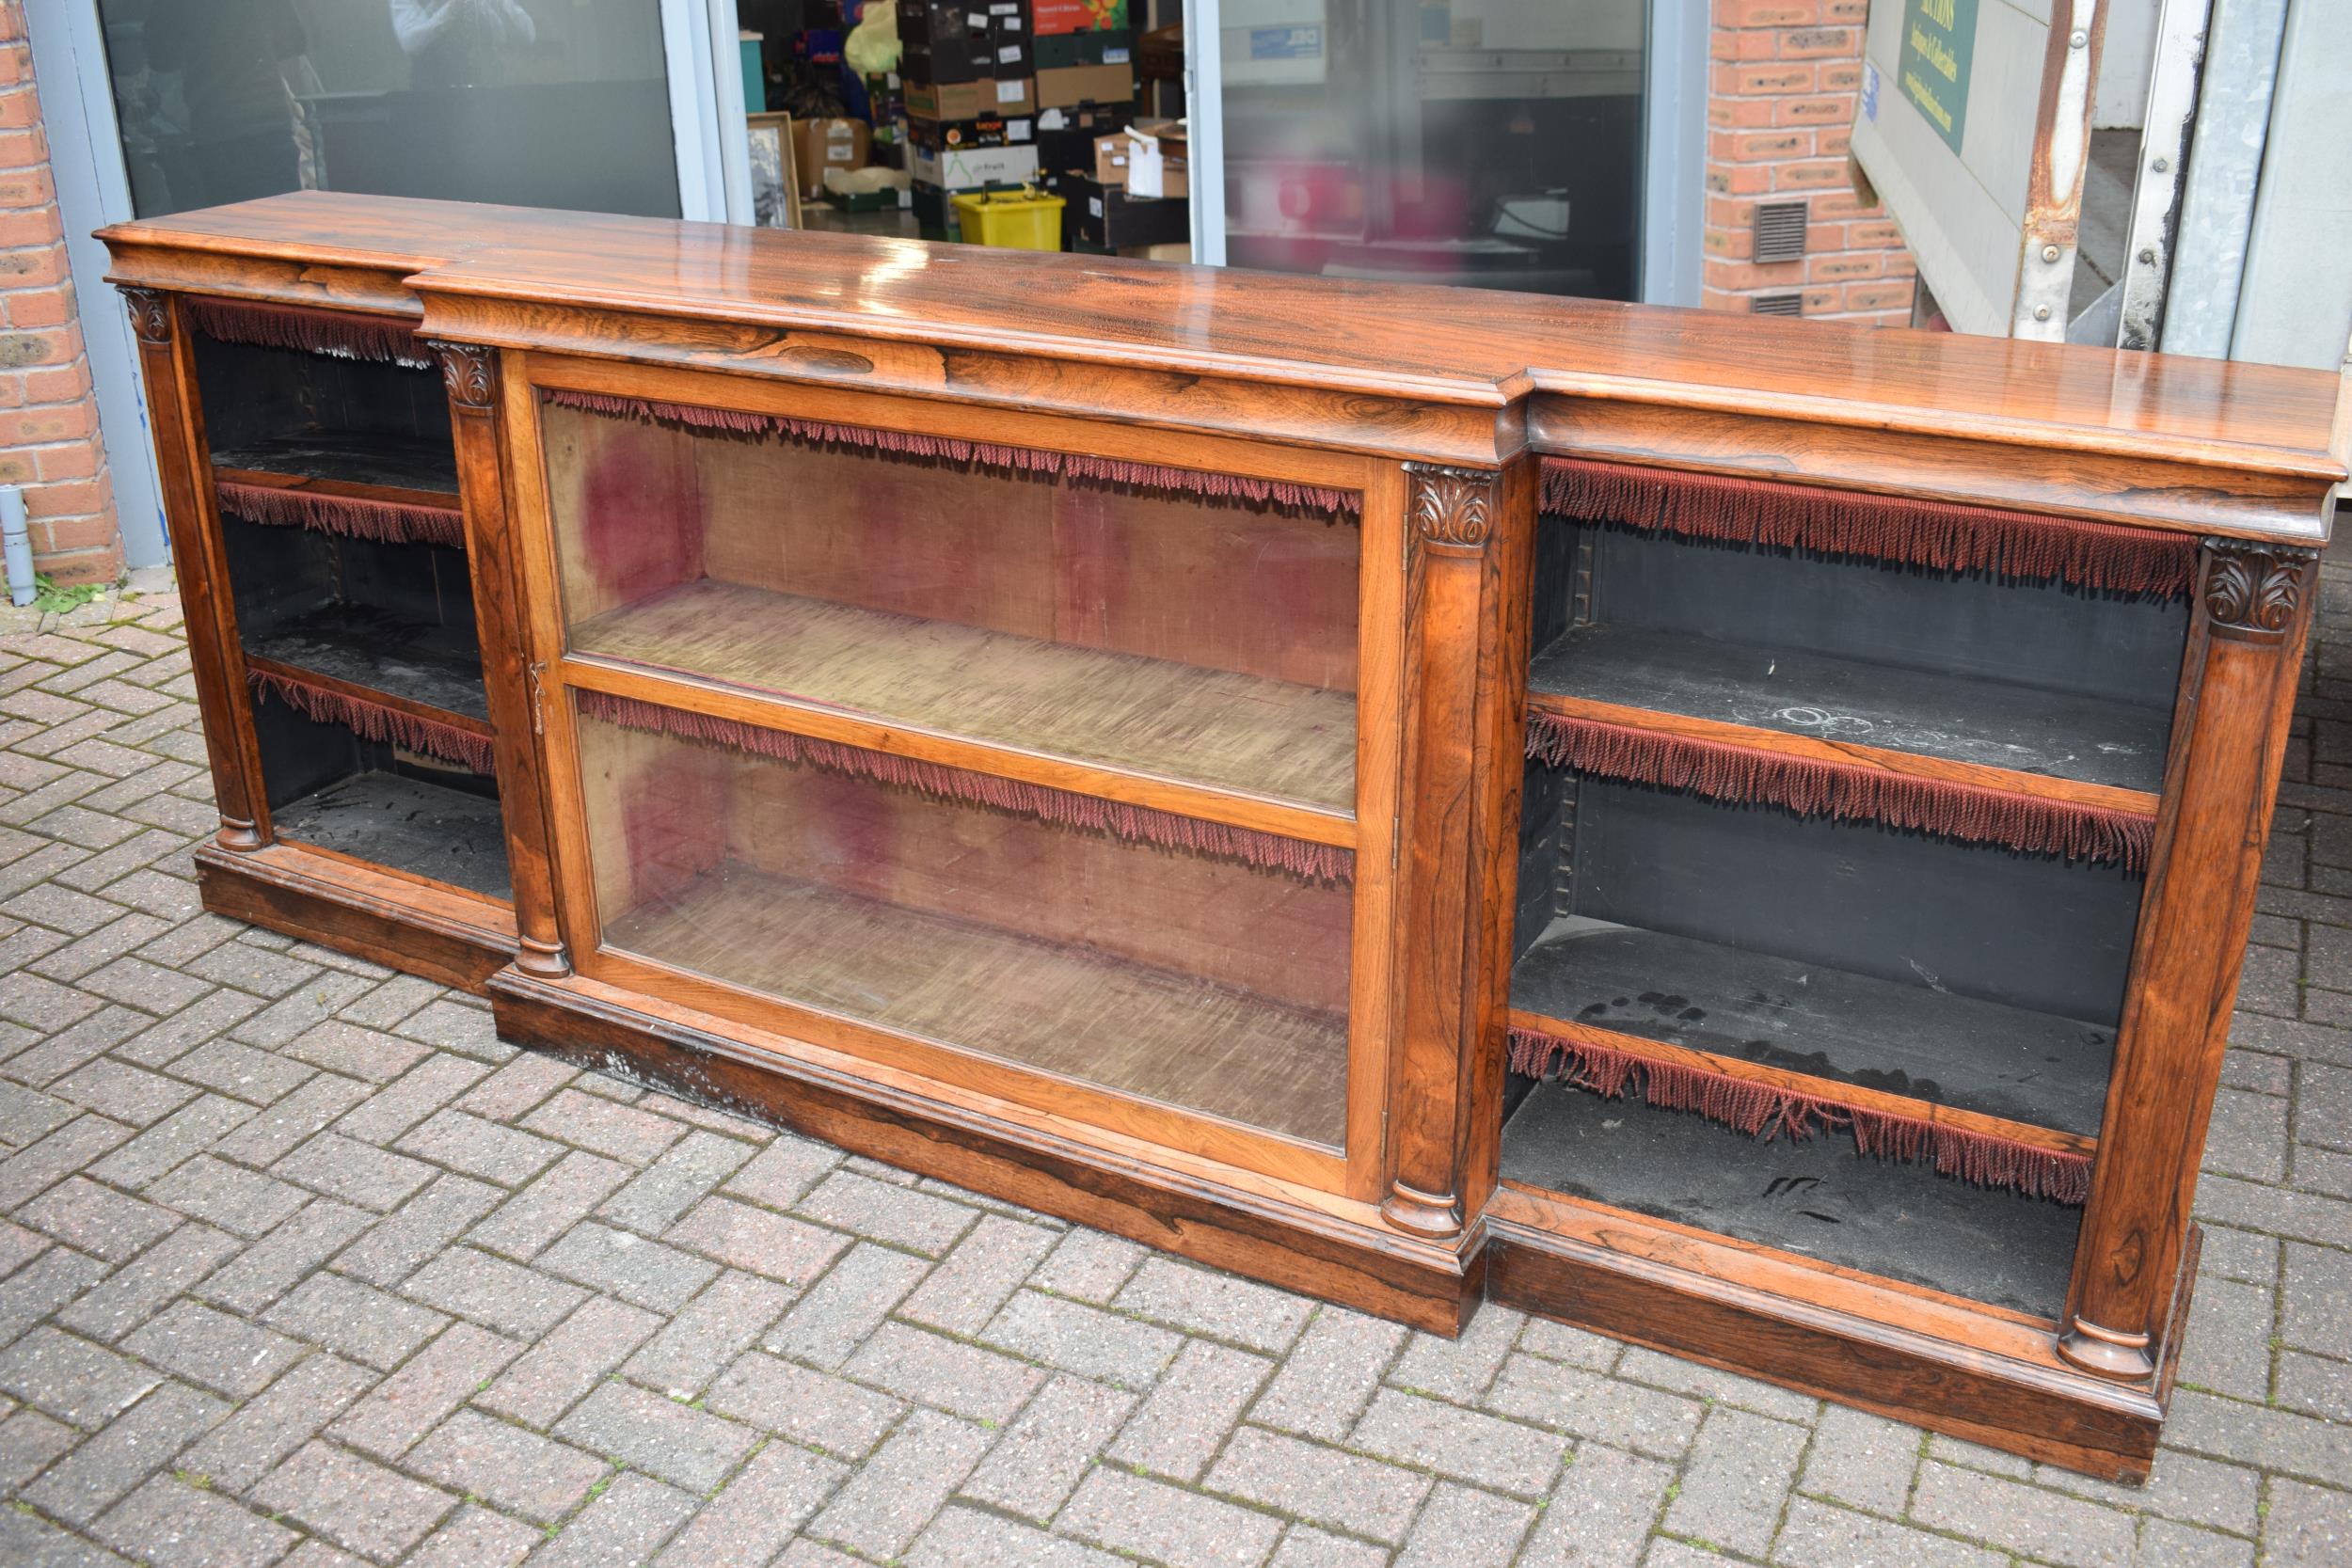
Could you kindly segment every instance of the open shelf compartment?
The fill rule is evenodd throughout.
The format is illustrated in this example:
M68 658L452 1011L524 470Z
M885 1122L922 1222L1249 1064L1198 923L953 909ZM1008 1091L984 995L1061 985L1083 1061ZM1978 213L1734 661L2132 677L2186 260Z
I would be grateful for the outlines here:
M1511 991L1514 1065L1604 1091L1632 1109L1699 1110L1729 1137L1817 1134L1883 1164L1915 1162L1963 1178L2078 1203L2088 1190L2137 911L2140 879L2124 869L1877 826L1803 817L1772 804L1739 805L1530 764L1523 798L1520 893Z
M2079 1210L2049 1200L1951 1180L1920 1165L1887 1166L1836 1137L1762 1141L1734 1133L1697 1116L1610 1099L1548 1081L1528 1093L1503 1126L1501 1164L1502 1180L1537 1191L1561 1194L2047 1320L2061 1311L2079 1225Z
M505 904L513 895L495 778L390 741L369 738L346 724L316 719L284 703L264 697L255 701L252 712L276 839L323 849Z
M2185 600L1702 539L1621 526L1547 518L1541 539L1531 688L1530 751L1616 774L1724 794L1736 790L1849 816L1947 829L1960 836L2142 863L2155 814L2188 615Z
M1052 801L998 795L994 779L935 769L912 771L886 754L826 746L793 760L665 732L644 707L609 708L584 691L577 729L596 916L605 946L772 1001L1334 1148L1344 1133L1351 884L1183 846L1136 822L1081 826L1051 818Z
M691 428L548 403L541 410L567 640L571 653L1011 751L1343 816L1354 811L1359 529L1352 515L1226 495L1170 494L1025 468L793 436Z

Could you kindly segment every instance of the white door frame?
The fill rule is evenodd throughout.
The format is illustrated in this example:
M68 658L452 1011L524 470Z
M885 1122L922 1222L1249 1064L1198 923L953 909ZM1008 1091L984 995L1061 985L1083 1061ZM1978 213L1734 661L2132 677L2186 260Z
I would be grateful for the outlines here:
M1645 124L1639 298L1647 303L1695 307L1700 300L1708 51L1708 17L1685 0L1648 0L1645 58ZM1221 0L1184 0L1183 15L1186 50L1184 83L1191 150L1192 253L1196 262L1225 265L1226 241L1221 69Z
M110 261L91 231L134 215L97 0L25 0L26 22L72 279L121 526L126 563L134 568L162 564L169 555L135 344L127 317L103 281ZM749 221L750 193L741 130L743 116L735 0L660 0L681 212L688 219Z
M26 0L26 24L62 226L128 566L160 565L169 559L160 489L138 376L136 348L127 314L103 280L110 260L91 230L130 216L133 207L95 0Z

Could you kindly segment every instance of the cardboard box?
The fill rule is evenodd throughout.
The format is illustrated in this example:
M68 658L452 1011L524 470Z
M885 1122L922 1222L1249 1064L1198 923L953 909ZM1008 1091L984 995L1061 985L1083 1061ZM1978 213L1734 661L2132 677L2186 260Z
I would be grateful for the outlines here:
M1188 128L1184 120L1137 121L1121 134L1128 145L1123 157L1126 189L1131 196L1140 198L1188 198Z
M934 151L952 149L1031 144L1035 139L1035 119L1027 117L989 116L968 120L937 121L912 116L906 121L909 141L918 149Z
M1035 68L1034 47L1030 31L1028 0L987 0L987 44L992 65L989 74L999 79L1031 76Z
M1011 118L1032 115L1037 106L1032 82L1027 78L951 84L941 84L908 81L903 88L908 116L938 121L972 120L993 117Z
M932 151L917 148L914 153L913 178L917 182L948 192L977 190L993 185L1020 185L1035 183L1039 176L1038 154L1034 146L997 146Z
M987 8L981 0L967 0L960 5L943 0L908 0L898 8L898 33L902 47L900 72L908 80L951 85L988 79L995 75Z
M1182 198L1135 198L1118 186L1106 185L1088 175L1073 173L1057 176L1049 186L1066 198L1065 226L1070 245L1103 252L1134 246L1187 242L1190 236L1189 201Z
M1073 67L1039 71L1036 80L1036 101L1039 107L1074 106L1089 103L1129 103L1135 99L1135 79L1132 64Z
M822 195L824 170L829 167L854 169L866 166L871 133L865 121L848 119L797 119L792 122L795 166L805 198Z
M950 194L939 188L917 182L910 186L908 205L923 238L937 240L956 238L960 227Z
M1092 31L1126 32L1132 26L1128 0L1032 0L1034 30L1041 37Z
M1033 42L1038 69L1058 69L1083 65L1129 64L1135 60L1133 33L1123 30L1093 30L1056 35L1040 35Z
M1096 144L1100 138L1123 129L1134 118L1134 105L1121 103L1041 109L1034 121L1041 168L1049 172L1086 171L1094 166Z

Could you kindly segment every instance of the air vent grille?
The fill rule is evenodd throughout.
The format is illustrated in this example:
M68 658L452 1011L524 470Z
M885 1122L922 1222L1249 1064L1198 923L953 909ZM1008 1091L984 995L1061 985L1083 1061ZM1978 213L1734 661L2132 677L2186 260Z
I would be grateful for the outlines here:
M1797 293L1755 295L1751 297L1751 313L1794 317L1802 316L1802 294Z
M1758 262L1780 262L1803 259L1806 252L1808 205L1803 201L1760 203L1755 208L1753 259Z

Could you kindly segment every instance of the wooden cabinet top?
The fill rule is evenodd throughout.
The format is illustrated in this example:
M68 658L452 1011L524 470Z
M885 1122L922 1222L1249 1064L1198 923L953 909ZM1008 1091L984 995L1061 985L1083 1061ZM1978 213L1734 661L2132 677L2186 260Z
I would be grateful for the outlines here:
M2325 372L2198 358L1433 286L1398 285L821 233L307 192L107 229L118 281L418 311L435 334L523 346L579 348L595 335L562 328L554 314L650 319L700 332L705 347L671 359L755 359L762 346L814 333L923 350L927 370L893 372L952 391L959 368L942 357L1046 359L1132 379L1133 394L1199 381L1324 400L1307 422L1335 427L1360 405L1392 427L1400 404L1444 427L1418 455L1447 457L1473 429L1477 455L1519 445L1873 486L1855 462L1817 467L1771 451L1811 430L1857 448L1924 439L1946 467L1984 466L1990 447L2037 451L2043 475L2071 461L2112 469L2054 510L2123 515L2135 485L2128 464L2162 465L2161 490L2260 490L2262 502L2241 516L2156 515L2173 525L2324 538L2325 491L2345 472L2329 447L2339 381ZM1674 432L1649 450L1624 433L1635 414ZM823 375L822 353L793 363L741 367ZM1683 450L1702 426L1716 456ZM1274 419L1257 427L1287 438L1300 432ZM1161 410L1156 397L1134 410L1147 421ZM1959 484L1960 499L2003 499Z

